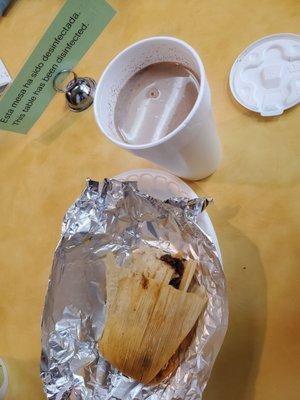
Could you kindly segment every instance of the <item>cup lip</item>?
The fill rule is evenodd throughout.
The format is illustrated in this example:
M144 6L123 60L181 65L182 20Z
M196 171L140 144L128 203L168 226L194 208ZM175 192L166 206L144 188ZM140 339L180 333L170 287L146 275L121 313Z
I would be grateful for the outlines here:
M136 42L126 48L116 55L109 63L103 72L97 85L94 98L94 107L93 105L95 119L98 125L107 138L119 146L128 150L138 150L149 149L166 142L181 132L194 116L204 95L205 80L206 78L204 66L199 55L193 47L183 40L170 36L153 36ZM178 43L185 47L190 51L196 62L200 71L200 89L195 104L190 112L181 124L168 134L162 138L153 142L144 144L129 144L117 139L108 133L106 129L102 124L97 105L100 95L101 87L106 76L112 65L122 56L130 51L134 48L146 42L153 41L153 42L162 40L166 40Z

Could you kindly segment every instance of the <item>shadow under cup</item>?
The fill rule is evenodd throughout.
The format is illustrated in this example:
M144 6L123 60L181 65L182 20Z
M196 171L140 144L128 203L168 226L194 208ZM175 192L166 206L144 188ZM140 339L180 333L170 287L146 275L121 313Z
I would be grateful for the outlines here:
M113 142L119 146L130 151L138 156L160 165L173 174L187 179L196 180L207 177L217 169L220 161L220 143L217 133L211 106L211 96L203 65L199 56L195 50L186 43L178 39L170 37L154 37L137 42L123 51L112 60L105 70L97 86L94 102L94 111L96 120L101 131ZM200 78L200 87L198 96L192 110L183 122L170 133L161 139L145 144L129 144L122 141L116 129L114 121L114 112L119 92L128 80L138 71L152 64L161 62L174 62L179 63L191 70Z

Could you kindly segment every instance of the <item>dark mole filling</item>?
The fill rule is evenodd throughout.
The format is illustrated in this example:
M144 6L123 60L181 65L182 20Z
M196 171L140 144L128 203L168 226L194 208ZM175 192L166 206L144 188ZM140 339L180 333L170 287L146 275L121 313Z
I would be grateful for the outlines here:
M141 283L143 288L146 289L148 289L149 284L149 280L143 275L142 276Z
M169 284L174 287L174 288L179 289L180 284L184 270L184 266L183 261L185 260L176 257L172 257L170 254L166 254L160 257L161 261L165 262L171 266L174 270L176 274L177 275L173 278L172 278Z

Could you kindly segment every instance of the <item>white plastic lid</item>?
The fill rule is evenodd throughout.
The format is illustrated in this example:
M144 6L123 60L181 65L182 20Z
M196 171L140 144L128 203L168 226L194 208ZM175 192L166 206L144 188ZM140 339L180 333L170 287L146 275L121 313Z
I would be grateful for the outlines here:
M300 35L288 33L281 33L265 37L251 44L247 49L242 52L233 64L230 74L230 87L233 95L237 101L245 107L251 110L259 113L263 116L273 116L282 114L283 111L299 103L300 101Z

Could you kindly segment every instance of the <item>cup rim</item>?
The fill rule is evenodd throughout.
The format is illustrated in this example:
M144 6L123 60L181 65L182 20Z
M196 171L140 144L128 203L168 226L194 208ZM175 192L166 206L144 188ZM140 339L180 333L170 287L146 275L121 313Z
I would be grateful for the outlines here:
M181 132L190 121L196 112L204 95L205 78L205 69L199 55L194 48L183 40L170 36L154 36L136 42L126 48L116 55L109 63L103 72L97 85L94 98L94 104L93 106L95 119L98 125L107 138L119 146L128 150L139 150L152 148L169 140ZM162 138L153 142L142 144L129 144L121 141L109 134L102 123L97 106L102 84L108 72L113 64L122 56L141 44L150 41L159 41L162 40L166 40L179 43L190 51L196 62L200 71L200 87L198 95L194 105L192 109L185 119L172 131Z

